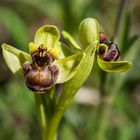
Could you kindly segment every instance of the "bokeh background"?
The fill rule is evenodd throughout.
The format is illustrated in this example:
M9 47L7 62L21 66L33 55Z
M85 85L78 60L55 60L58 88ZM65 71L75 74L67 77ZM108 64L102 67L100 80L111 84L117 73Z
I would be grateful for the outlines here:
M29 41L33 41L34 32L42 25L47 24L54 24L61 30L65 30L72 34L74 38L78 41L78 27L81 20L87 17L95 18L99 21L102 31L117 44L121 51L121 59L131 60L134 66L127 72L119 74L108 74L100 70L96 64L93 71L84 85L77 94L71 107L65 114L61 122L58 132L59 140L136 140L140 140L140 42L139 38L140 32L140 0L115 0L117 1L109 0L29 0L0 0L0 44L4 43L4 42L12 45L21 50L28 51L28 45ZM27 89L23 81L14 76L7 67L2 57L2 53L0 49L0 140L41 140L40 131L37 120L33 94Z

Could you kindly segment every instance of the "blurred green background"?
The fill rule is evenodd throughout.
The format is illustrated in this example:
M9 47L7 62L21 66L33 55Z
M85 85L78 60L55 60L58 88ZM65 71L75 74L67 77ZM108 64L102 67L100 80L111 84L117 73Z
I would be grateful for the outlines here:
M140 32L140 0L119 0L115 1L111 0L30 0L0 0L0 44L4 43L4 42L12 45L21 50L28 51L28 45L29 41L33 41L33 36L36 30L39 27L44 24L54 24L61 30L65 30L72 34L78 42L78 27L81 20L87 17L91 17L95 18L99 21L102 31L104 31L108 37L116 42L121 51L121 59L131 60L134 66L127 72L119 74L107 74L99 69L96 64L92 73L82 89L78 92L70 109L65 114L58 130L58 136L59 140L136 140L140 140L140 61L140 42L139 38ZM40 131L37 120L33 94L25 86L24 81L17 78L12 74L5 64L0 49L0 127L0 140L41 140Z

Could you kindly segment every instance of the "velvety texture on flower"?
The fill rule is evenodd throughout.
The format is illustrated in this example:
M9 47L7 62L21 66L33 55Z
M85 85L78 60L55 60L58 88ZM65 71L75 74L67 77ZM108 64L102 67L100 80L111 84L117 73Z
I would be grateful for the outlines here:
M64 83L65 82L72 78L76 72L76 71L84 57L84 53L73 54L70 50L66 45L59 41L60 35L59 31L56 26L50 25L45 25L40 28L37 31L34 38L34 42L30 42L29 45L29 53L24 52L13 47L7 44L3 44L2 46L4 59L10 69L13 73L24 77L27 87L33 91L37 92L38 93L44 93L49 89L56 84Z

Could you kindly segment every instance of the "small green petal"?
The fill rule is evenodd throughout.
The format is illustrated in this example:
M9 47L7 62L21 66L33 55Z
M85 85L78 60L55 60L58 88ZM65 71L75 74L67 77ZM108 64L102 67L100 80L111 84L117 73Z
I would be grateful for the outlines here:
M7 44L2 44L2 51L4 59L6 63L9 68L13 73L18 75L22 75L22 71L21 71L23 63L26 61L31 61L31 56L28 54L13 47Z
M58 67L59 71L59 73L56 83L63 83L67 81L73 77L77 71L78 68L85 55L84 53L79 53L81 54L75 54L65 58L61 59L55 60L54 65L56 65Z
M107 72L122 72L128 70L132 65L132 63L128 61L115 61L111 62L105 61L99 58L101 57L98 56L97 60L99 67L103 70Z
M108 46L106 44L102 43L103 44L99 44L97 49L98 53L100 49L102 51L105 52L108 50Z
M62 34L65 39L68 43L69 45L76 49L81 49L81 48L74 39L68 32L64 31L62 31Z
M29 53L31 53L31 54L38 50L38 47L36 46L37 45L32 42L30 42L29 45Z
M37 30L37 31L35 35L34 42L37 46L40 46L42 44L48 45L46 46L50 49L56 47L57 44L59 40L60 36L59 30L58 30L56 26L50 25L45 25L43 26Z
M60 59L60 58L64 58L73 54L71 49L65 44L61 42L58 43L58 48L57 48L59 52L57 57Z

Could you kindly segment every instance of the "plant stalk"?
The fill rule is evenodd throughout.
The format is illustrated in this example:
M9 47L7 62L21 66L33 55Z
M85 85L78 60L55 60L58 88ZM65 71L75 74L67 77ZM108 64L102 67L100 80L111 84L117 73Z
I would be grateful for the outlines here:
M50 125L49 125L54 114L56 106L56 93L55 88L53 88L50 90L45 94L36 94L35 92L35 100L37 109L37 113L39 122L41 129L42 140L46 140L49 138L47 137L51 137L48 139L52 140L56 140L56 131L53 137L48 136L49 134L48 130L49 132L50 130Z
M42 95L36 94L35 92L35 100L37 112L39 124L41 129L41 135L43 140L45 140L45 135L44 135L47 129L48 119L46 113L45 109L46 111L43 100Z
M58 127L62 117L63 117L63 115L65 111L63 110L57 110L55 114L53 116L48 125L48 129L46 137L46 140L56 140L56 136Z
M95 135L95 140L105 140L106 129L107 129L108 124L108 120L110 109L110 100L109 102L107 98L105 99L103 99L101 103L97 109L96 116L97 119L95 120L97 120L96 125L95 132L96 130Z

